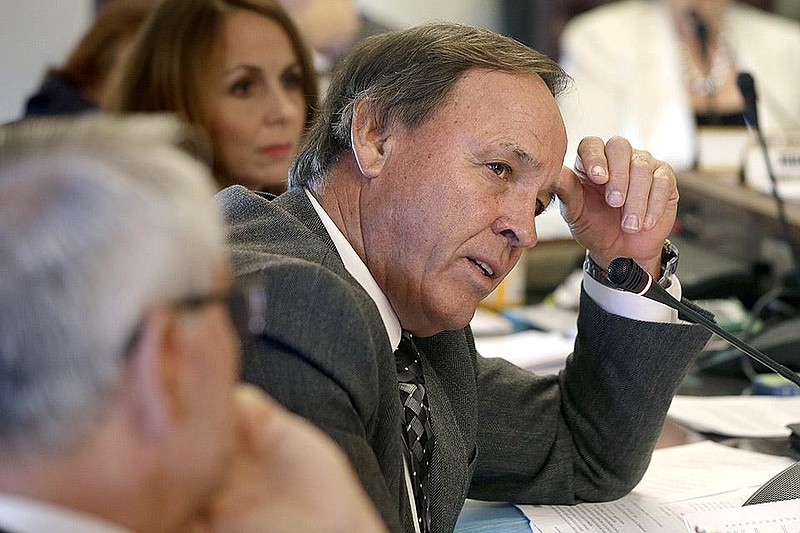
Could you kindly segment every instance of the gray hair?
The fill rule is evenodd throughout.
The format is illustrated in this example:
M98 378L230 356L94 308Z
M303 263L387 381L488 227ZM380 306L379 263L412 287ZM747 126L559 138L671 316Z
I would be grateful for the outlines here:
M165 117L133 117L126 119L99 116L79 119L47 119L28 121L0 128L0 355L0 450L8 456L35 453L58 453L78 444L116 390L124 369L127 344L148 309L184 295L205 291L211 286L213 269L225 252L222 225L213 200L214 188L207 168L175 145L187 137L184 127Z
M540 76L555 97L570 84L570 78L553 60L513 39L485 29L455 24L436 23L424 25L401 31L377 35L364 40L343 62L334 73L318 119L290 169L290 186L320 187L331 165L342 153L351 149L350 133L354 109L362 101L367 102L380 127L398 124L413 128L422 125L443 102L457 81L472 69L484 69Z

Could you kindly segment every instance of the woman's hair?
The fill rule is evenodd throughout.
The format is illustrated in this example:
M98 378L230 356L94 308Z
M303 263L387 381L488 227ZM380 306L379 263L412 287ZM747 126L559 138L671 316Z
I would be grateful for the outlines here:
M306 103L305 129L309 128L315 116L318 97L317 79L309 50L289 16L276 0L164 0L147 21L136 42L116 86L111 89L106 109L116 112L171 112L187 122L207 128L206 119L201 112L208 85L207 75L209 58L213 57L215 46L221 37L225 13L232 9L243 9L255 12L279 24L288 36L299 60L302 72L302 89Z
M151 2L128 0L114 0L104 8L70 54L62 67L49 70L47 76L58 75L64 77L85 94L90 94L99 90L108 79L116 60L120 48L128 39L132 39L154 7Z

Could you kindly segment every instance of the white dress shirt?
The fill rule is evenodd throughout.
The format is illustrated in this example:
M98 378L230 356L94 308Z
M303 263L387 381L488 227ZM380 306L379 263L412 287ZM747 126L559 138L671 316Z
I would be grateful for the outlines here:
M47 503L12 495L0 494L0 528L13 533L38 533L47 532L70 533L132 533L130 530L95 517Z

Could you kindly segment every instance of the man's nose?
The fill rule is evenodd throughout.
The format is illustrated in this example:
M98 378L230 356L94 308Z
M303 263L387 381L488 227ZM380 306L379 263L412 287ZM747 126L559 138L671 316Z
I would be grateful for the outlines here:
M530 248L536 245L538 241L535 223L535 209L528 209L525 214L521 213L517 216L511 216L507 215L499 218L494 222L493 227L494 232L507 238L511 246L523 248Z

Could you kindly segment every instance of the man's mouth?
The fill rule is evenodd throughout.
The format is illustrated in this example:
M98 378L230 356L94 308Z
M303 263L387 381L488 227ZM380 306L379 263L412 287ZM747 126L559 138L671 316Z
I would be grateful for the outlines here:
M494 277L494 272L492 268L486 263L476 259L468 258L475 265L482 271L485 276L490 278Z

